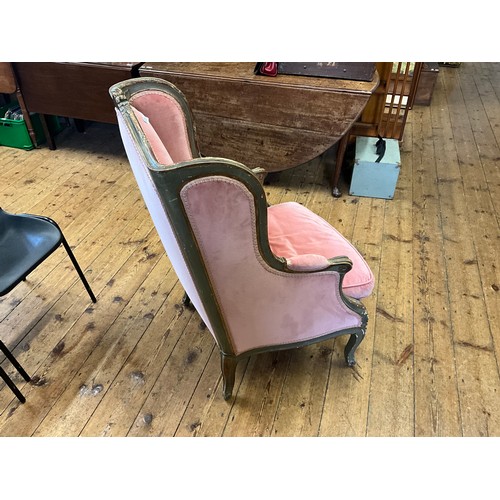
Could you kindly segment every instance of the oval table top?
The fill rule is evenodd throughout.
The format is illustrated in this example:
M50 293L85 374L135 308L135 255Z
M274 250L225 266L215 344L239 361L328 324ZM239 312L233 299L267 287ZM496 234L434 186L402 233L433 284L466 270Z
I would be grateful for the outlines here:
M379 76L376 70L370 82L329 78L279 74L273 77L254 74L255 63L227 62L220 63L204 62L173 63L165 62L145 62L139 69L139 75L162 78L174 84L184 93L193 112L199 150L205 156L215 156L229 158L240 162L251 168L262 167L268 172L277 172L303 164L317 157L337 142L350 128L362 112L372 94L379 84Z

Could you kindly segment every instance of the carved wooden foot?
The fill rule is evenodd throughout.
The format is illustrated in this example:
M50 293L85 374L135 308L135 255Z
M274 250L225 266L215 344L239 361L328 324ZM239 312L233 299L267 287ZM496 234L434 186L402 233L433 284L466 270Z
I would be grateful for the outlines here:
M344 351L346 362L349 366L354 366L356 363L355 356L355 352L357 348L365 337L365 329L361 329L351 335L347 344Z

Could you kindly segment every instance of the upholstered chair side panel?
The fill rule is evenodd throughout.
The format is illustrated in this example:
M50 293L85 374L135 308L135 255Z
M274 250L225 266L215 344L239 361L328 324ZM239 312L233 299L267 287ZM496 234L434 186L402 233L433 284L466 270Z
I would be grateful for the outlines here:
M253 196L243 184L236 180L221 176L196 179L181 189L181 197L201 251L237 355L256 348L305 341L348 328L360 327L361 321L360 316L346 307L339 296L339 274L334 272L292 273L278 271L268 266L260 254L257 241L255 208Z
M173 97L161 92L152 90L138 93L130 99L130 103L148 118L152 126L162 141L169 153L174 163L191 160L192 156L186 122L184 114L179 104Z
M196 309L202 318L208 328L213 336L213 329L182 254L169 221L148 170L140 154L139 154L121 115L118 111L117 113L118 121L120 131L124 145L130 164L144 200L163 245L181 283Z

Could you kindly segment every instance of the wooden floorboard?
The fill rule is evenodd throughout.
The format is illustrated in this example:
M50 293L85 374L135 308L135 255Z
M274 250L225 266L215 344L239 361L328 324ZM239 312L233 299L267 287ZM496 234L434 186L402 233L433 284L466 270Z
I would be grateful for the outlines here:
M443 233L438 188L435 175L428 175L428 172L436 173L436 159L429 107L418 107L412 113L413 148L412 152L414 169L413 200L414 221L413 236L413 280L414 308L414 352L416 369L414 374L415 394L415 435L420 436L461 435L462 431L460 418L456 371L453 345L445 258L443 251Z
M366 337L357 352L357 366L348 369L342 357L346 339L342 337L296 350L262 354L239 362L232 400L223 401L219 352L197 313L181 305L183 291L164 251L137 189L115 125L92 123L83 134L68 126L57 137L54 152L46 146L30 151L0 147L0 206L8 211L38 213L52 217L60 224L99 301L93 305L62 247L8 295L0 299L0 336L34 379L27 384L2 356L0 362L26 396L27 402L22 406L8 388L0 382L0 436L255 436L283 437L294 436L500 436L500 264L499 260L500 160L500 63L463 63L457 68L440 68L430 106L416 106L410 113L401 150L402 168L393 200L348 196L348 174L341 180L342 198L332 198L329 184L336 148L308 164L276 175L265 189L270 204L296 200L320 215L353 241L372 267L376 280L375 291L364 301L370 317Z

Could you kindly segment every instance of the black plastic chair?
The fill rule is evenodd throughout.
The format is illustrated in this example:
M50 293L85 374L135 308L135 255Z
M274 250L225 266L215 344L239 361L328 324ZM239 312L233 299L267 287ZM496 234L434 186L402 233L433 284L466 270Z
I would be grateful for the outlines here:
M62 244L66 250L91 299L95 304L96 299L60 228L52 219L42 216L26 214L12 214L0 209L0 296L4 296L22 281L40 264L47 258ZM27 382L31 379L0 339L0 349ZM26 402L24 397L4 370L0 366L0 376L21 402Z

